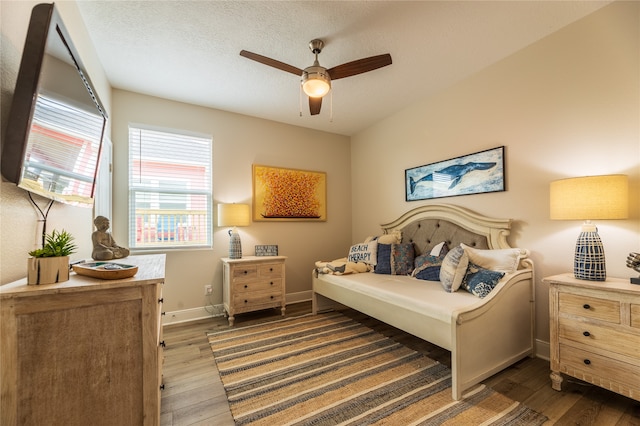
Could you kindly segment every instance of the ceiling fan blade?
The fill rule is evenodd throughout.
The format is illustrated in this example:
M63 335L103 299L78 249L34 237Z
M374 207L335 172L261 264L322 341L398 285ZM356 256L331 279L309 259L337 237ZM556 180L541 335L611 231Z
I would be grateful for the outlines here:
M291 73L301 77L303 70L298 68L276 60L254 53L245 50L241 50L240 55L246 58L256 61L265 65L273 67L283 71Z
M310 115L317 115L320 113L322 102L322 97L309 97L309 101Z
M391 54L380 55L356 60L351 62L336 66L327 70L332 81L333 80L348 77L370 71L392 64Z

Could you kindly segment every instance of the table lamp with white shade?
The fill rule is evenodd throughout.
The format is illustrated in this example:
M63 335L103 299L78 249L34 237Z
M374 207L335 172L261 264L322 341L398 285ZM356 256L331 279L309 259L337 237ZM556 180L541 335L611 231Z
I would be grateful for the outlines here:
M233 227L229 231L230 238L229 249L229 253L228 257L231 259L238 259L242 258L242 250L240 237L237 231L236 227L241 226L246 226L250 225L250 208L248 204L237 204L218 204L218 227Z
M590 176L564 179L551 182L550 189L550 219L555 220L585 220L576 244L574 262L574 274L577 279L596 281L606 281L606 269L604 249L596 227L590 220L626 219L628 215L628 177L624 175L614 175Z

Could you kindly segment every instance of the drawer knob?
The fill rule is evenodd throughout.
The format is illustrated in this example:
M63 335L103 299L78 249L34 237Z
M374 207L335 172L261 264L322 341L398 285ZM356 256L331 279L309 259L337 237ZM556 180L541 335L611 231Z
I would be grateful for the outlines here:
M165 347L166 347L165 341L164 340L160 342L159 345L164 348Z
M247 302L248 304L248 300L244 300L245 305Z
M247 289L248 287L248 285L244 285L244 288Z
M249 271L245 270L243 272L245 275L249 273L247 272Z
M270 285L273 285L273 282L270 282Z
M590 365L591 363L592 362L588 359L585 359L583 362L585 363L583 364Z
M583 307L585 309L589 309L592 307L588 304L584 304Z
M590 332L586 331L584 331L583 334L585 337L589 337L590 336Z
M163 298L159 298L161 299L158 299L158 303L161 303L159 304L163 303L164 299L163 301Z
M272 296L270 296L271 299L275 299L274 298L273 294Z
M273 268L270 268L270 272L273 272Z

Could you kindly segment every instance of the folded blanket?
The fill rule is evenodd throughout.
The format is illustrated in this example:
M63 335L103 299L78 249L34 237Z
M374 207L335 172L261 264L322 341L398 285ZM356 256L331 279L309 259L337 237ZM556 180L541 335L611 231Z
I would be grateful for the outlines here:
M318 261L315 263L316 267L316 272L319 274L323 274L344 275L356 273L370 272L374 268L370 265L362 262L348 262L346 257L329 262L327 261Z

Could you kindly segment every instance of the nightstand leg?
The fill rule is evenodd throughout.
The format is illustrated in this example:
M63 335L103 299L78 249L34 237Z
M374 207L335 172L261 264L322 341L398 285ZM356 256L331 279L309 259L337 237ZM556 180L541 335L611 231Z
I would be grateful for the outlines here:
M558 372L552 371L550 375L550 376L552 383L552 389L556 390L557 391L561 391L561 384L563 380L562 375Z
M282 306L281 311L282 316L285 316L286 306Z
M234 325L235 317L231 315L230 314L228 318L229 326L232 327Z

